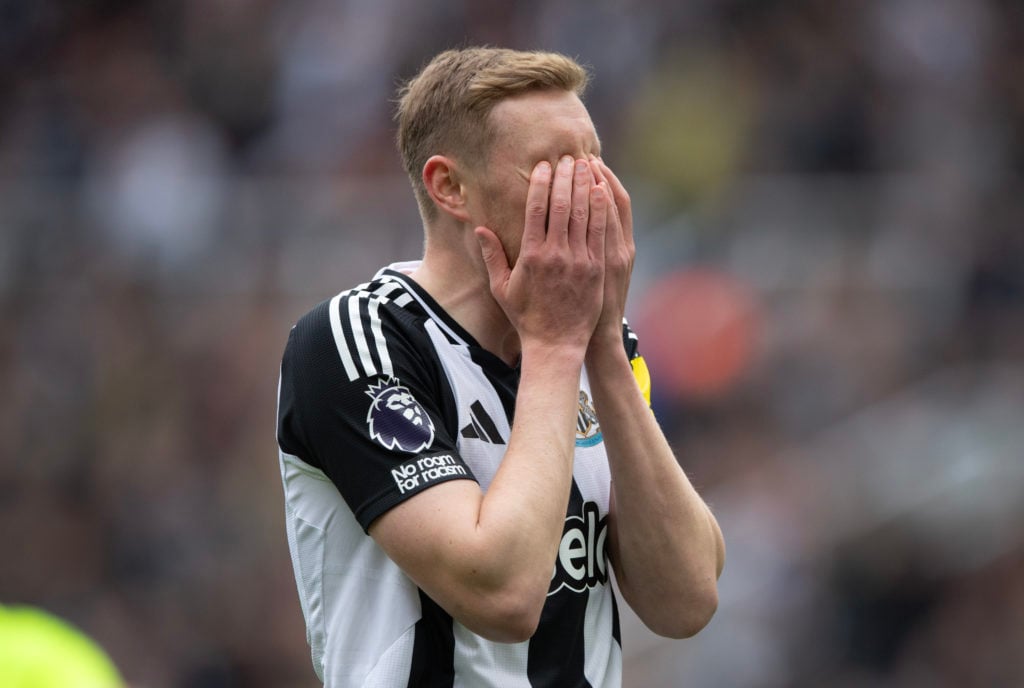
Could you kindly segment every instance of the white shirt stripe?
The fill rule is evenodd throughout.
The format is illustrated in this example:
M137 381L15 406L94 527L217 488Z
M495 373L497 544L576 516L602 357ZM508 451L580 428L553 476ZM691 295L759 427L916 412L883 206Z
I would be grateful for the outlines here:
M612 636L613 620L613 604L610 579L605 585L589 591L584 626L584 639L585 655L584 674L591 686L605 688L617 688L621 681L621 650L618 643L606 641Z
M453 621L453 634L455 642L453 662L455 673L454 688L478 688L482 686L499 686L503 688L531 688L528 676L529 641L513 644L489 642L474 634L457 621Z
M391 281L380 285L371 292L364 291L371 283L364 283L355 288L347 290L333 297L329 306L330 321L336 344L349 380L356 380L360 375L351 351L350 344L342 329L340 307L340 300L346 297L348 301L348 315L357 352L366 377L378 373L370 354L370 348L359 312L359 300L365 298L370 300L370 312L371 332L381 364L383 374L393 375L393 365L388 353L379 315L379 303L388 301L391 294L404 288L400 281ZM403 306L413 299L404 291L395 301L397 305Z
M359 310L361 300L366 297L366 293L353 293L348 296L349 316L354 340L365 375L370 376L375 375L377 371L372 359Z
M393 292L402 288L401 284L397 282L385 282L378 286L372 293L380 298L384 301L388 301L390 296Z
M332 298L329 307L330 322L336 345L347 375L350 381L357 379L359 376L353 360L342 328L340 316L340 308L339 304L343 294L338 294Z
M381 299L375 299L370 302L369 313L372 334L373 334L379 359L381 363L381 373L384 375L393 375L393 370L391 360L387 348L387 344L383 334L381 321L379 313L379 308L381 303Z

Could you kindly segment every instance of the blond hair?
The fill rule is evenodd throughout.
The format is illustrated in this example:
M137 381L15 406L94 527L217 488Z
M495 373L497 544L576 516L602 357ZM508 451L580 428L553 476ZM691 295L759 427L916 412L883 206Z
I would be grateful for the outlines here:
M398 129L397 140L404 167L409 176L424 218L434 219L437 212L422 181L422 169L427 160L434 154L452 155L469 165L482 163L493 135L488 124L489 111L501 100L535 90L558 89L582 95L589 80L588 72L573 59L557 53L482 47L446 50L433 58L419 73L400 88L397 113Z

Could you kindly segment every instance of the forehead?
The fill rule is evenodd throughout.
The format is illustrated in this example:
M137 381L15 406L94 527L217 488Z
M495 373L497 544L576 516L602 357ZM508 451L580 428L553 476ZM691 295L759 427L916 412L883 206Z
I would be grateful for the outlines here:
M588 112L582 102L574 93L560 90L546 90L530 92L503 100L493 107L490 116L490 123L495 133L493 152L503 152L535 161L542 159L553 159L563 154L599 153L600 145L595 129Z

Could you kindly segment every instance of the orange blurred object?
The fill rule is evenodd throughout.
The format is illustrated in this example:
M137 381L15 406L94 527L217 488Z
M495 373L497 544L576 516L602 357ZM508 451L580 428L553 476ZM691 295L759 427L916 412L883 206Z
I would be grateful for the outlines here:
M665 395L674 398L705 400L720 397L731 389L748 366L754 351L758 328L757 305L749 290L739 281L725 273L707 268L696 268L671 273L657 280L643 297L637 324L642 355L649 362L655 395Z

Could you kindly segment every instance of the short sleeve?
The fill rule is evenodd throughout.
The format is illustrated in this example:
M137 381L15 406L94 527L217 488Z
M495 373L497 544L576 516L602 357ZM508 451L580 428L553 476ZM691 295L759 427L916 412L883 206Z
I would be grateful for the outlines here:
M434 353L428 336L397 307L377 306L373 313L380 313L372 328L341 326L339 313L350 313L346 299L323 302L292 328L282 361L278 418L278 441L281 449L320 469L331 479L365 531L379 515L427 488L451 479L475 479L458 452L453 428L456 424L448 381ZM338 308L332 325L330 309Z

